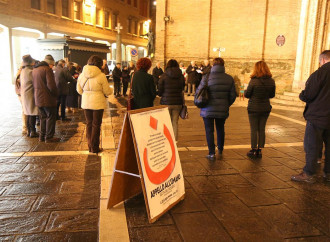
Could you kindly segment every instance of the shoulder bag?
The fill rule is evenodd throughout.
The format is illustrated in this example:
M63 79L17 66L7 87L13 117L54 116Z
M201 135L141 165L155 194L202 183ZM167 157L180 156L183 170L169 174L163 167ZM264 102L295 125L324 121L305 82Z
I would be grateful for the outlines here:
M205 86L201 88L198 92L198 93L195 94L194 99L194 103L198 108L202 108L207 106L209 99L209 89L208 85L209 75L211 74L207 74L205 81Z
M182 96L183 102L182 107L180 111L179 116L183 119L188 119L188 110L186 105L185 104L184 92L182 92Z

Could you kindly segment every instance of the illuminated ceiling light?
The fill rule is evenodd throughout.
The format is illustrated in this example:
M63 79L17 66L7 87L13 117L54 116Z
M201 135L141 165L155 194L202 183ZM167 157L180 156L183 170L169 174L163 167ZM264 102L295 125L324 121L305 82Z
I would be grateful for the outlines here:
M156 6L157 5L157 1L153 1L153 5Z

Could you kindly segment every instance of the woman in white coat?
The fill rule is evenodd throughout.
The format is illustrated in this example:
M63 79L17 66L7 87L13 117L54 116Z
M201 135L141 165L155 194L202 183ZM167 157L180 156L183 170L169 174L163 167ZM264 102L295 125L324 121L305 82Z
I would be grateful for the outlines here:
M99 147L100 139L100 131L104 109L106 108L107 102L107 96L112 95L112 90L109 86L107 79L105 75L102 71L103 59L95 55L90 57L86 66L84 66L83 70L78 79L77 86L77 91L82 97L82 103L81 105L84 110L85 116L87 122L87 126L86 135L88 142L89 152L98 153L102 151L102 148Z
M32 138L37 137L39 137L36 131L36 118L38 114L38 107L35 105L34 90L32 79L32 72L35 61L30 55L26 55L22 57L23 61L22 66L22 70L20 75L21 87L21 97L23 112L27 117L26 119L27 135L27 136Z

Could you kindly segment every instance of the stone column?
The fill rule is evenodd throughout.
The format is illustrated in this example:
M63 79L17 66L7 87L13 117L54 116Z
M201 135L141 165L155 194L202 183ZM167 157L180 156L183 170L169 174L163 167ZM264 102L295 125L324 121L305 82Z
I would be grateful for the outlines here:
M8 33L9 49L10 65L10 78L13 84L14 82L15 84L15 74L17 73L14 73L14 56L12 40L12 30L9 26L8 29Z
M155 57L154 61L155 63L160 62L162 66L164 66L166 61L166 52L165 54L166 48L166 42L165 37L166 39L165 32L165 26L166 22L164 21L165 13L165 8L167 0L163 0L161 1L157 1L156 14L156 25L155 30L156 28L155 34L156 32L155 45Z
M116 44L116 63L121 63L122 61L122 49L121 44L122 46L121 35L121 31L122 27L119 22L116 28L117 29Z
M293 89L300 89L304 88L304 84L308 78L311 73L312 59L314 46L315 28L316 24L317 12L319 0L302 0L300 20L297 49L296 62L295 68L294 79L292 86Z

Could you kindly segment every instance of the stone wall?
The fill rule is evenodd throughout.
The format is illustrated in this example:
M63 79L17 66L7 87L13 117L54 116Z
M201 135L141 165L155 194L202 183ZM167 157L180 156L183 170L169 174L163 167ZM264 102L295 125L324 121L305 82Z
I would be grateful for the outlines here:
M212 50L216 47L223 47L227 50L220 55L225 59L227 72L244 82L248 82L254 63L264 57L269 66L277 84L277 91L291 90L294 72L300 16L301 0L269 0L267 5L267 0L241 0L237 1L227 0L184 0L180 1L172 0L167 0L167 14L172 20L165 24L164 20L166 0L157 2L156 48L156 60L163 62L169 59L174 58L187 64L192 60L201 61L207 58L213 58L218 56L218 52ZM286 39L284 46L280 47L275 43L277 35L284 35ZM164 36L166 31L166 39Z

